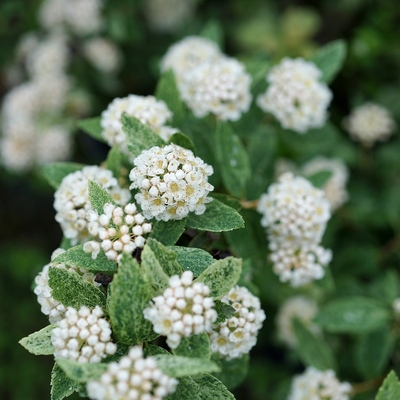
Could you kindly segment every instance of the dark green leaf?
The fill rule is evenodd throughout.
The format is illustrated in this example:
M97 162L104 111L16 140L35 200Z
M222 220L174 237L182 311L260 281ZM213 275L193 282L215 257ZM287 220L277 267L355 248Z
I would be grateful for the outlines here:
M165 400L202 400L198 393L199 391L199 386L194 381L191 377L183 377L179 379L179 383L177 387L175 392L165 398Z
M145 356L145 357L159 355L168 355L172 357L172 354L170 353L165 349L161 347L157 346L153 344L148 343L144 343L143 352Z
M106 142L102 135L103 130L101 126L101 117L93 117L95 118L90 118L78 121L77 126L85 132L94 138L102 142Z
M172 377L178 378L182 377L207 373L215 372L219 371L219 367L212 361L198 358L194 358L179 356L160 355L156 355L155 358L157 362L158 367L166 374Z
M38 331L33 333L19 341L20 344L31 353L37 355L47 355L54 354L54 347L51 341L51 333L56 325L52 324Z
M80 363L76 361L72 360L60 358L56 360L58 365L64 371L68 378L80 383L84 383L90 380L98 380L105 371L107 370L108 364L102 363Z
M400 399L400 382L395 372L392 370L387 376L384 381L378 392L376 397L375 400L395 400Z
M220 380L213 376L208 374L207 374L195 379L195 381L199 386L199 395L202 400L216 400L214 399L223 400L235 400L235 397L233 395Z
M218 200L224 204L234 209L239 212L242 210L242 206L240 202L240 201L225 194L211 192L209 197L211 197Z
M88 185L89 200L94 210L100 215L104 213L104 204L110 203L116 205L110 194L103 188L95 182L89 180Z
M199 276L205 269L215 262L215 260L209 253L204 250L198 248L194 248L177 246L173 246L169 247L177 254L177 260L184 270L188 270L192 271L195 277Z
M223 46L223 30L221 25L219 21L214 19L209 19L203 28L200 33L200 36L204 37L212 41L214 41L221 49Z
M63 162L59 162L57 163L53 163L44 165L42 169L43 175L48 182L54 189L58 189L64 177L78 170L80 170L86 165L82 164Z
M74 380L69 378L65 373L59 366L60 365L55 364L52 371L51 376L51 400L61 400L69 396L78 390L79 384Z
M198 335L193 335L189 337L184 337L177 348L172 350L174 355L181 356L204 359L209 360L211 356L210 340L206 332Z
M332 171L330 170L326 170L322 171L319 171L311 175L305 176L305 178L311 182L314 187L319 188L323 188L324 186L331 177L332 175Z
M185 230L187 219L187 217L181 220L165 221L156 221L152 223L152 231L150 237L155 239L161 243L166 246L171 246L175 244L179 239Z
M174 249L174 247L166 247L156 240L150 237L147 241L146 245L149 246L154 253L166 275L169 277L173 275L181 275L183 271L177 260L177 254Z
M106 161L106 166L108 170L112 171L114 177L118 179L120 175L120 170L122 162L124 158L124 156L121 152L119 148L120 147L114 146L109 150Z
M212 374L221 381L228 389L232 389L236 387L241 384L246 377L248 372L249 366L249 355L247 354L240 358L235 358L231 360L227 360L221 357L214 353L211 359L220 367L221 371Z
M173 143L191 151L196 155L196 152L195 147L191 139L187 136L182 133L178 132L174 134L173 134L170 139L168 143Z
M235 313L236 312L234 308L227 304L221 301L217 300L215 300L215 304L214 308L216 311L218 315L217 319L214 324L220 324L224 322L227 319L231 318Z

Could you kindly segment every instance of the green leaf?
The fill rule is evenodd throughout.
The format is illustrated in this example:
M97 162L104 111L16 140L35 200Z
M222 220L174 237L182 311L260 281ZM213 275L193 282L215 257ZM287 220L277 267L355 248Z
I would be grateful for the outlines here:
M47 164L42 167L42 171L43 175L48 182L54 189L58 189L64 177L78 170L80 170L86 165L82 164L65 162L59 162L55 163Z
M123 129L126 135L128 148L133 157L137 157L143 150L147 150L155 146L162 146L166 144L162 138L154 131L147 125L143 124L140 120L134 117L123 114L121 118Z
M206 373L205 375L195 379L195 381L199 386L199 395L202 400L216 400L214 399L223 400L235 400L234 396L226 387L222 382L215 377Z
M242 267L242 260L232 257L228 257L224 259L216 261L203 272L196 280L198 282L202 282L210 288L210 294L214 299L218 299L224 296L237 282L240 276Z
M179 383L177 387L175 392L166 397L165 400L202 400L198 393L199 393L199 387L197 383L190 377L183 377L179 379Z
M106 164L107 169L111 171L112 171L114 177L118 179L120 175L120 170L124 157L119 148L119 147L115 146L110 149L107 155Z
M176 132L178 133L173 134L170 139L168 143L173 143L191 151L196 155L196 150L194 145L191 139L187 136L180 132Z
M227 304L221 301L217 300L215 302L214 310L215 309L218 315L217 319L214 324L220 324L224 322L225 320L230 318L234 315L236 311L234 308Z
M309 60L317 65L317 67L321 70L323 74L322 79L324 82L329 83L334 79L342 67L344 63L346 56L347 48L346 43L342 40L336 40L329 43L318 49L314 56Z
M319 171L311 175L305 176L305 178L311 182L313 186L320 189L324 187L324 186L331 177L332 175L332 171L330 170L326 170L322 171Z
M155 239L161 243L166 246L171 246L175 244L179 239L185 230L187 221L187 217L181 220L165 221L158 221L152 222L152 231L149 237Z
M215 372L219 371L219 367L212 361L198 358L194 358L179 356L159 355L154 356L157 361L158 367L166 374L172 377L178 378L182 377L207 373Z
M183 337L178 347L172 350L174 355L181 356L204 359L209 361L211 355L210 341L208 335L204 331L204 333L187 337Z
M103 188L95 182L89 180L88 185L89 200L94 210L100 215L104 213L104 204L109 203L116 205L110 194Z
M144 355L145 357L159 355L168 355L172 357L172 354L170 353L165 349L156 345L149 343L144 343L143 350Z
M191 212L187 221L187 227L204 231L218 232L229 231L245 227L244 226L244 221L240 214L234 209L213 198L213 201L206 205L206 211L201 215L197 215Z
M117 270L117 265L114 261L108 260L103 251L100 252L96 259L93 260L91 254L84 252L83 245L78 245L69 249L65 252L56 257L52 262L54 264L67 264L67 265L86 269L90 271L95 271L112 272Z
M240 198L244 198L245 196L247 182L251 175L250 163L245 149L239 137L235 135L229 125L225 122L218 122L216 130L215 140L216 152L221 171L223 181L226 188L231 195Z
M169 277L173 275L181 275L183 271L177 260L177 253L174 251L174 247L166 247L156 240L152 238L149 238L146 243L147 247L148 245L154 253L166 275Z
M90 380L98 380L105 371L107 370L108 364L104 363L81 363L73 360L60 358L56 360L59 367L64 371L68 378L80 383L84 383Z
M184 118L185 114L185 108L181 99L176 83L175 77L173 71L169 70L162 75L157 85L155 93L155 97L159 100L164 101L167 105L169 109L173 114L172 125L180 127Z
M192 271L195 277L199 276L205 269L215 262L215 260L209 253L204 250L198 248L194 248L177 246L173 246L169 247L177 254L177 259L178 263L182 266L184 270L188 270Z
M240 358L235 358L231 360L227 360L221 357L214 353L211 359L220 367L221 371L212 374L221 381L228 389L232 389L238 386L243 382L247 375L249 367L249 355L247 354Z
M52 371L51 376L51 400L61 400L68 397L79 389L79 383L71 379L70 379L60 367L58 364L55 364Z
M78 121L77 122L77 126L92 137L102 142L106 142L106 141L102 135L103 130L101 126L101 117L93 117L95 118L90 118Z
M38 331L33 333L26 337L20 340L19 343L27 350L31 353L37 355L50 355L54 354L54 347L51 341L51 333L56 325L52 324Z
M387 376L384 381L378 392L376 397L375 400L396 400L400 398L400 382L395 372L392 370Z
M330 347L319 337L310 332L299 320L295 319L293 321L293 328L298 344L295 349L299 357L306 366L312 365L319 370L335 369L336 363Z
M200 37L201 36L215 42L221 49L223 46L223 30L221 25L219 21L214 19L209 19L203 28L200 33Z
M49 270L49 285L52 290L52 297L56 300L62 303L66 307L70 306L76 309L78 309L83 306L94 308L97 304L105 310L106 306L106 298L105 294L91 283L83 279L78 273L64 269L55 267L51 267Z
M114 277L113 282L110 284L111 290L109 305L109 312L114 334L118 341L126 344L133 345L141 342L151 340L158 336L153 331L151 322L143 318L143 311L148 305L153 296L153 291L150 284L145 278L137 262L133 258L128 255L124 254L119 265L118 272Z
M378 329L386 325L390 316L389 312L379 301L372 298L357 296L352 297L347 297L336 299L332 301L323 307L316 317L315 322L329 332L340 333L347 333L360 334L370 332Z
M378 377L385 369L392 353L394 342L394 338L388 327L384 327L384 328L367 334L360 337L355 349L355 360L357 368L364 378L368 380Z
M239 212L242 210L242 206L240 202L240 201L225 194L211 192L209 197L211 197L218 200L224 204L234 209Z

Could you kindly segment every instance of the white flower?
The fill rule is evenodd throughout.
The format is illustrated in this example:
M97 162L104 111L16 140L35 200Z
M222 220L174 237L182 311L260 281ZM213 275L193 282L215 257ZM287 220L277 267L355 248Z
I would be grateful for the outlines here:
M163 293L163 294L152 299L150 306L143 311L145 318L152 322L154 331L159 334L167 337L167 344L172 348L178 347L182 338L201 333L211 331L213 322L217 319L217 314L213 307L215 303L210 296L210 290L208 286L200 282L193 282L193 273L190 271L185 271L180 278L177 274L173 276L169 279L169 286Z
M64 160L68 158L72 151L72 144L70 136L68 130L61 126L55 125L43 130L36 143L36 152L37 156L38 164L44 164L53 161Z
M95 68L104 73L113 73L117 72L121 65L122 61L122 57L121 53L114 43L110 40L102 38L93 38L84 43L83 50L85 56Z
M198 215L204 213L206 206L212 199L206 196L214 187L208 183L208 178L213 172L213 168L205 163L199 157L195 157L192 151L183 148L174 144L161 147L156 146L142 152L134 161L135 168L131 170L129 177L132 182L131 188L137 188L141 191L134 197L141 207L144 216L148 219L154 218L166 221L173 219L178 220L187 216L189 212L194 212Z
M82 363L99 363L106 357L115 353L117 346L111 340L112 331L110 325L106 319L102 318L103 312L101 308L97 306L92 310L83 305L79 310L69 307L66 310L64 319L57 322L57 327L52 330L51 337L51 341L55 349L54 358L64 358L73 360Z
M312 63L300 58L294 59L284 58L279 64L271 69L266 78L269 85L266 92L257 98L257 104L263 111L271 113L276 117L284 128L291 129L299 133L304 133L313 128L317 128L323 126L326 120L328 107L332 97L332 94L327 85L319 81L322 75L321 71Z
M247 288L243 287L235 286L220 300L233 307L236 311L233 316L229 318L219 325L214 325L213 330L210 334L211 348L213 352L218 353L228 360L240 357L248 353L256 343L258 331L261 329L263 321L266 317L264 312L261 308L260 302L258 298L250 293Z
M120 188L111 171L95 166L87 166L80 170L76 171L64 177L59 187L55 193L54 207L57 212L55 219L60 223L65 237L71 240L71 244L84 243L90 238L88 230L88 223L86 219L86 212L92 208L89 200L88 189L88 181L90 180L95 182L107 190L117 204L124 205L130 200L130 192L126 189Z
M353 138L354 139L360 141L365 147L371 147L377 141L385 141L390 137L396 128L396 124L394 120L387 109L377 104L370 102L368 102L354 109L344 122L345 127Z
M176 379L170 377L162 372L158 367L155 358L151 357L143 358L143 354L142 349L138 346L134 346L130 350L127 356L122 357L118 362L109 362L107 371L102 375L98 381L88 381L87 386L89 399L102 400L132 399L143 400L160 400L169 394L174 392L178 383Z
M306 371L301 375L298 376L293 379L291 390L288 400L349 400L350 396L351 386L348 382L341 382L337 379L334 370L319 371L313 367L308 367Z
M302 173L307 177L321 171L330 171L331 175L325 184L322 189L324 192L326 198L330 204L331 210L333 211L337 209L346 202L348 198L348 194L346 190L346 185L349 175L346 165L339 159L330 159L320 156L319 156L306 163L302 168Z
M89 222L88 227L89 234L100 241L90 241L85 243L83 248L85 252L92 253L92 258L96 259L101 248L109 260L113 260L119 262L124 252L130 254L137 248L143 248L146 240L143 235L150 233L152 227L137 210L136 205L132 203L127 204L123 209L108 203L104 205L104 214L99 216L97 212L93 210L89 210L86 214L86 218Z
M293 348L297 346L297 340L293 328L293 320L296 319L300 320L303 325L310 331L315 334L321 334L321 329L311 321L316 315L318 310L316 302L304 296L293 296L285 301L279 308L276 318L277 332L278 336L284 343Z
M186 72L182 79L180 86L180 90L182 98L193 112L196 117L201 118L210 113L212 113L222 120L230 120L235 121L241 118L242 113L248 111L252 98L250 91L251 78L241 63L234 58L220 57L218 59L207 62L203 62L196 67Z

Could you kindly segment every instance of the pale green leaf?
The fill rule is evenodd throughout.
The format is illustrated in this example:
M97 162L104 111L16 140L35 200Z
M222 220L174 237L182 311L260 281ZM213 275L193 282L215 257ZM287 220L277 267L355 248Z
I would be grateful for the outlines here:
M102 135L103 130L101 126L101 117L94 117L92 118L85 119L83 120L77 121L77 126L90 136L102 142L106 142L106 141Z
M196 152L195 147L191 139L187 136L180 132L176 132L178 133L173 134L170 139L168 143L173 143L191 151L196 155Z
M181 275L183 271L177 260L177 253L174 251L174 247L166 247L156 240L152 238L149 238L146 243L147 247L148 245L154 253L166 275L169 277L173 275Z
M43 166L42 171L43 175L48 182L54 189L58 189L64 177L74 172L82 169L86 165L82 164L65 162L59 162L55 163L47 164Z
M395 372L392 370L387 376L384 381L377 394L375 400L396 400L400 399L400 382Z
M55 364L52 371L51 376L51 400L61 400L68 397L79 389L79 383L68 377L58 364Z
M227 358L219 357L215 352L212 357L212 361L213 361L220 367L221 371L219 372L214 372L213 375L221 381L228 389L232 389L236 387L241 384L246 377L248 372L249 366L249 355L247 354L240 358L235 358L231 360L225 360Z
M118 179L120 175L120 173L121 165L125 157L125 155L120 151L119 147L115 146L109 150L109 151L107 155L106 164L107 169L111 171L112 172L114 177Z
M185 230L186 224L188 218L187 217L181 220L165 221L156 221L152 222L152 232L150 233L150 237L155 239L161 243L166 246L171 246L175 244L179 239Z
M197 248L186 247L176 246L169 247L177 254L177 259L178 263L182 266L184 270L188 270L192 271L195 277L199 276L205 269L215 262L215 260L209 253L204 250Z
M319 171L311 175L306 175L305 178L311 182L314 187L319 188L323 188L324 186L332 176L332 171L330 170L322 170L324 171Z
M31 353L37 355L47 355L54 354L54 347L51 341L51 333L56 325L52 324L38 331L33 333L19 341L20 344Z
M104 363L81 363L73 360L60 358L56 360L58 366L64 371L68 378L72 379L77 382L84 383L90 380L98 380L105 371L107 370L108 364Z
M201 29L200 36L201 36L210 40L214 42L222 49L224 37L223 30L223 29L220 22L215 19L211 19L206 22L205 26Z
M198 358L194 358L179 356L160 355L156 355L155 358L157 362L158 367L166 374L172 377L178 378L182 377L207 373L215 372L219 371L219 367L212 361Z
M208 360L210 359L211 355L210 341L207 333L201 333L203 334L194 335L187 337L183 337L178 347L172 350L174 355L187 357L198 358Z
M100 215L104 213L104 204L110 203L116 205L114 201L111 196L105 189L95 182L89 180L88 185L89 200L94 210Z
M199 386L199 395L202 400L216 400L214 399L223 400L235 400L234 396L220 380L213 376L208 374L202 376L194 379Z

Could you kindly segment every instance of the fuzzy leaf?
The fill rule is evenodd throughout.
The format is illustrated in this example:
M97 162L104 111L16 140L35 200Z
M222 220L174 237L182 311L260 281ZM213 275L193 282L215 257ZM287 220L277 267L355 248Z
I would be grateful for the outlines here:
M217 300L215 302L214 310L215 309L218 315L217 319L214 324L220 324L224 322L227 319L231 318L235 313L236 312L234 308L227 304L221 301Z
M231 195L242 199L245 195L247 182L251 175L250 164L246 151L238 136L234 134L234 133L230 127L226 122L219 122L217 126L215 138L216 153L221 170L222 179L226 188Z
M126 135L128 148L133 157L137 157L143 150L147 150L155 146L162 146L166 144L162 138L154 131L147 125L143 124L140 120L134 117L123 114L121 118L123 129Z
M355 296L336 299L324 306L315 318L315 322L329 332L340 333L351 333L358 334L370 332L378 329L386 325L390 316L388 310L377 300L367 297Z
M307 176L304 177L311 182L314 187L319 188L323 188L324 186L331 177L332 175L332 171L328 170L323 170L325 171L319 171L311 175Z
M173 275L181 275L183 271L177 260L177 254L174 250L174 247L166 247L156 240L152 238L149 238L146 243L147 247L148 245L154 253L166 275L169 277Z
M77 126L90 136L100 141L105 143L106 141L102 135L103 130L101 126L101 117L93 117L95 118L90 118L78 121L77 122Z
M225 194L211 192L209 197L211 197L218 200L224 204L230 207L235 209L238 212L242 210L242 206L240 202L240 201Z
M77 382L84 383L90 380L98 380L103 373L107 370L108 364L104 363L80 363L74 360L58 358L56 361L60 368L64 371L68 378L72 379Z
M196 280L196 281L205 283L210 289L210 294L214 299L218 299L225 295L238 281L241 273L242 265L242 260L232 257L228 257L224 259L216 261L205 270Z
M97 304L105 310L106 308L106 298L105 294L91 283L83 279L80 275L73 271L69 271L61 268L51 267L49 270L49 285L52 290L52 295L54 299L60 302L66 307L70 306L78 309L82 306L86 306L93 309Z
M220 367L221 371L212 374L223 383L228 389L232 389L240 385L247 375L249 367L249 355L247 354L240 358L235 358L231 360L227 360L221 357L214 353L211 359Z
M215 377L208 374L206 374L193 380L199 385L199 395L202 400L216 400L214 399L223 400L235 400L234 396L226 387L222 382Z
M94 210L100 215L104 213L104 204L109 203L116 205L110 194L103 188L95 182L89 180L88 185L89 199Z
M51 342L51 333L56 325L52 324L38 331L33 333L19 341L20 344L31 353L37 355L50 355L54 354L54 347Z
M158 367L166 374L172 377L178 378L182 377L207 373L215 372L219 371L219 367L212 361L198 358L194 358L179 356L160 355L156 355L155 358L157 362Z
M234 209L213 198L213 201L206 205L206 211L201 215L197 215L191 212L187 221L187 226L190 228L197 229L203 231L219 232L230 231L244 227L244 221L240 214Z
M60 264L64 263L70 266L86 269L90 271L95 271L112 272L117 270L117 265L114 261L108 260L104 253L101 251L97 257L97 258L93 260L91 254L87 253L83 250L83 245L78 245L69 249L65 252L56 257L52 262L54 264Z
M120 175L120 170L121 164L125 156L122 154L119 148L115 146L110 149L107 155L106 164L107 169L111 171L112 171L114 177L118 179Z
M168 143L173 143L191 151L196 155L196 152L195 147L191 139L183 133L178 132L174 134L173 134L170 139Z
M314 56L309 60L317 65L317 67L321 70L323 74L322 79L324 82L329 83L334 79L342 67L345 60L347 50L346 43L342 40L336 40L329 43L318 49Z
M156 221L152 223L152 231L150 237L155 239L161 243L166 246L171 246L175 244L179 239L185 230L187 219L187 217L181 220L167 221Z
M165 400L202 400L198 393L199 391L199 387L197 383L190 377L183 377L179 379L179 383L177 387L175 392L166 397Z
M43 175L47 181L54 189L58 189L64 177L78 170L80 170L86 165L82 164L65 162L59 162L55 163L47 164L42 167L42 171Z
M149 343L144 343L143 352L145 357L159 355L168 355L172 357L172 354L170 353L165 349L156 345Z
M204 250L198 248L194 248L177 246L171 246L170 248L176 252L177 256L177 260L184 270L188 270L192 271L195 277L199 276L205 269L215 262L215 260L209 253Z
M151 323L143 318L143 309L147 307L153 295L153 291L150 284L145 278L136 260L129 256L124 254L119 265L118 272L114 277L113 281L110 285L111 289L111 293L109 303L109 313L114 333L118 341L126 344L133 345L137 343L154 339L157 335L153 332Z
M62 370L58 364L55 364L52 371L51 376L51 400L61 400L68 397L79 389L79 384L75 381L67 376L63 370Z
M190 357L203 359L208 360L210 359L211 355L210 341L207 333L201 333L203 334L194 335L187 337L182 338L181 342L177 348L172 350L174 355L181 356Z
M396 400L400 398L400 382L395 372L392 370L387 376L384 381L378 392L376 397L375 400Z

